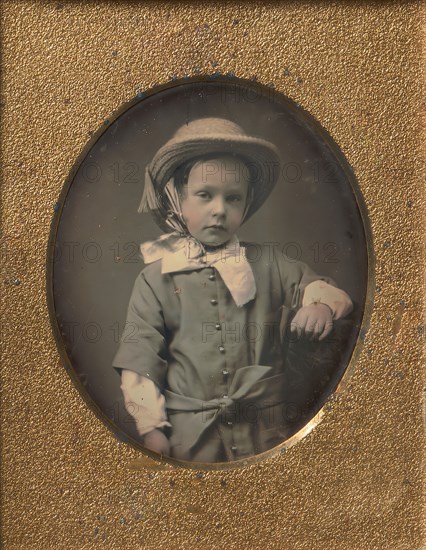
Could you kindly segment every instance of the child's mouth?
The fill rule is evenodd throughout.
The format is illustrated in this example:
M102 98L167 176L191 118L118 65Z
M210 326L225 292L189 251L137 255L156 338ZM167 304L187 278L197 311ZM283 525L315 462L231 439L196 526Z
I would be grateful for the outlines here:
M226 232L226 228L224 226L220 225L210 225L212 226L207 226L207 229L209 229L220 232Z

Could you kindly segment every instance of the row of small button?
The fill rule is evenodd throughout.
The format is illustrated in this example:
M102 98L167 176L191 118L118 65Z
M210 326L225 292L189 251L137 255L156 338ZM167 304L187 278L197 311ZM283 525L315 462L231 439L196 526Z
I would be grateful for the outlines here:
M213 299L215 298L209 300L212 305L217 305L218 303L217 299ZM224 346L220 345L218 349L219 349L220 353L225 353L225 349ZM220 323L216 323L215 325L215 329L217 330L221 330L221 325ZM213 281L214 279L215 281L215 276L212 272L212 274L210 274L208 278Z
M225 378L229 376L229 371L223 368L222 373L222 374ZM208 276L209 280L214 281L216 278L214 273L212 273ZM220 322L215 324L215 329L217 330L221 330L221 326ZM225 347L221 345L218 349L221 353L225 353ZM215 299L211 299L210 302L213 305L217 305L218 301ZM223 394L222 397L223 399L227 399L229 395ZM230 448L234 452L238 449L234 446ZM226 423L231 426L233 424L231 420Z

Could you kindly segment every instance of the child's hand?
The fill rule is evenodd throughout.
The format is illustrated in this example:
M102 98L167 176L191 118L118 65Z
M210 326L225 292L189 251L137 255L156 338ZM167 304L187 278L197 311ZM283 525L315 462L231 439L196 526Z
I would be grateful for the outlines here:
M328 305L320 303L313 303L299 309L292 321L290 326L292 334L297 333L298 338L304 337L309 340L317 340L321 341L329 335L333 328L332 312Z
M143 442L145 447L150 450L162 455L169 455L170 451L170 446L169 441L162 431L158 429L154 429L146 434L144 436Z

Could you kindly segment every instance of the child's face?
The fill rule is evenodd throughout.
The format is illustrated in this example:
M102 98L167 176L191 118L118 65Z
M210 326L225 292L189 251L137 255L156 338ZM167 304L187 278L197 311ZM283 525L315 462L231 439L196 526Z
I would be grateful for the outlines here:
M197 162L190 170L187 183L184 187L181 206L184 219L190 234L206 245L221 245L227 242L234 234L242 222L245 209L249 185L247 169L241 161L229 156L221 156L217 158Z

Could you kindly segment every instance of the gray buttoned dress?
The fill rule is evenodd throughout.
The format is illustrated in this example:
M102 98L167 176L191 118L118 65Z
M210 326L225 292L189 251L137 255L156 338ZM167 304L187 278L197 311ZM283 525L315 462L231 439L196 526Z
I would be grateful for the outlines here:
M288 379L287 356L289 325L293 314L300 306L304 288L311 282L321 279L333 284L328 278L319 277L304 263L292 260L278 253L271 256L271 249L255 244L257 252L251 263L257 289L255 298L241 307L237 306L215 267L206 267L189 271L161 274L161 259L146 266L135 281L129 304L126 323L133 329L131 336L122 340L113 362L116 370L128 369L152 380L165 396L168 418L172 426L170 433L171 456L176 459L206 463L239 460L265 451L284 441L289 434L287 385ZM242 243L249 251L251 243Z

